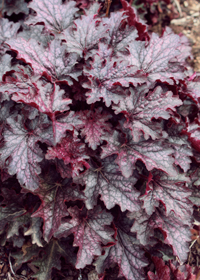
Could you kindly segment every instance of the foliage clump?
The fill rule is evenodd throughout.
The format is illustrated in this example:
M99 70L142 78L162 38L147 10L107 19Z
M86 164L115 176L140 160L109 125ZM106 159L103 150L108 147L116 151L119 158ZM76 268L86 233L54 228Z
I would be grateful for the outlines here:
M200 138L200 118L199 109L200 86L199 77L191 71L185 60L190 56L190 47L185 36L175 35L170 28L166 28L161 36L154 33L150 34L144 22L140 20L134 7L122 0L118 10L110 13L109 18L101 11L102 4L92 1L33 0L28 4L21 0L11 13L5 8L4 12L6 17L0 19L0 78L1 106L0 116L1 142L0 151L1 185L0 222L1 246L11 241L13 246L26 249L11 255L15 260L16 272L22 263L31 262L40 268L34 277L40 280L50 279L52 268L61 269L61 255L78 270L90 264L95 265L98 274L103 280L105 270L115 264L119 266L119 275L128 280L194 279L191 268L186 264L191 237L190 233L194 220L193 209L200 206L199 186ZM12 21L13 12L18 20Z

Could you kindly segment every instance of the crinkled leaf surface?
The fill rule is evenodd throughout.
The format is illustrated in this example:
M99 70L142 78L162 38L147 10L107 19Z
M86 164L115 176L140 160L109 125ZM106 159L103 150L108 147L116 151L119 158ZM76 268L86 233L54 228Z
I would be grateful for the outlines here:
M25 73L25 69L21 68L21 72L15 72L15 77L6 77L6 82L0 82L1 90L8 99L11 95L12 100L21 103L25 103L30 105L36 108L41 112L47 114L51 118L53 131L54 143L55 144L59 143L60 141L65 135L66 129L71 131L77 128L77 130L82 122L76 113L72 111L65 113L64 112L70 109L68 105L72 103L71 99L67 98L64 98L65 91L60 89L59 85L47 83L41 80L38 80L38 76L31 76ZM61 116L56 117L57 113ZM63 112L63 114L59 114L59 112ZM31 110L29 107L29 111Z
M119 276L124 276L128 280L138 280L145 279L144 270L143 272L143 267L147 265L147 261L144 255L144 252L139 242L128 229L130 228L128 219L124 219L122 215L120 215L117 225L115 236L116 238L115 244L113 246L105 247L105 251L104 255L100 256L95 263L96 268L98 273L103 273L107 267L108 268L115 263L117 263L119 267Z
M115 232L110 228L108 226L112 221L113 218L112 215L104 210L102 210L100 206L98 206L92 210L88 210L84 209L80 210L76 207L70 207L68 210L72 218L70 221L62 224L61 225L58 230L54 235L57 237L67 236L72 233L74 234L74 241L73 246L78 246L79 250L77 256L76 269L83 268L88 264L91 264L93 257L101 255L102 248L101 247L101 243L106 244L113 241L112 234Z
M77 129L82 125L82 121L79 117L79 114L75 113L74 111L70 110L69 113L62 114L62 116L57 118L53 118L53 131L54 135L55 143L59 143L62 138L65 137L66 133L65 134L66 130L68 130L72 131Z
M182 39L179 35L175 35L171 30L171 29L167 27L161 39L157 34L153 33L148 44L143 41L139 41L133 40L129 45L130 56L131 64L136 66L143 71L148 74L148 78L150 81L154 81L158 79L162 81L166 81L170 82L170 78L182 79L184 78L183 67L185 63L185 59L190 55L190 49L187 45L182 43Z
M71 1L63 3L61 0L42 0L40 1L34 0L30 2L28 6L33 9L37 13L36 16L29 17L29 18L26 22L26 24L35 24L43 22L48 30L55 33L58 38L60 34L60 33L64 31L66 29L72 24L74 16L78 9L75 7L76 3L75 1Z
M188 81L187 86L187 91L194 101L195 100L199 105L200 91L200 84L199 77L198 75L194 81Z
M40 43L46 48L50 42L50 41L54 39L54 37L48 33L48 32L44 26L42 25L38 25L32 26L34 25L29 26L25 24L23 24L23 32L22 30L19 34L19 38L20 37L26 40L27 41L29 41L31 38Z
M107 141L107 145L102 147L103 150L100 158L104 158L113 154L119 155L115 161L119 166L122 173L126 178L129 178L133 172L136 161L139 159L143 161L149 171L153 170L154 168L159 169L164 171L168 174L176 177L177 173L173 166L174 160L171 155L173 153L173 149L169 148L163 141L159 140L154 141L150 140L145 141L135 142L129 136L129 141L120 143L119 135L117 131L115 131L112 136L105 137L104 139Z
M108 34L107 38L108 42L108 44L112 46L115 52L124 49L131 41L136 39L137 36L137 32L128 26L125 27L127 28L123 28L122 26L125 22L127 18L123 10L122 12L111 13L109 18L106 17L102 19L103 23L107 25L108 29L107 34Z
M30 99L29 95L32 96L36 95L37 91L36 92L37 89L36 84L35 84L38 79L38 77L32 76L25 73L26 68L20 68L20 71L14 73L16 74L13 76L12 77L8 76L5 77L5 81L2 81L0 84L1 88L1 92L2 92L6 95L10 96L14 98L18 96L24 96L24 99L29 97Z
M159 228L164 235L165 243L171 245L174 253L178 257L181 262L185 262L187 258L188 250L189 252L188 243L191 238L190 232L189 228L191 227L191 221L186 221L177 217L175 213L172 210L168 216L167 216L158 209L154 214L149 217L144 210L129 214L129 217L136 219L131 229L132 232L137 232L137 237L143 245L149 244L149 238L154 236L154 229Z
M189 143L182 135L182 137L170 136L172 137L168 137L169 142L172 143L172 147L173 147L175 151L174 155L175 159L175 164L178 165L186 172L190 169L191 159L191 158L193 155L191 147Z
M66 48L62 45L61 40L55 39L49 43L49 47L45 48L39 43L35 40L31 38L28 42L22 38L18 37L16 40L12 39L5 41L11 48L13 50L17 51L18 57L24 60L31 65L35 73L41 75L44 73L48 74L52 80L64 80L71 84L72 84L71 77L77 80L77 76L80 75L80 71L73 72L73 68L76 63L77 56L75 53L71 54L66 59L65 54Z
M5 18L1 18L0 21L0 39L1 43L8 39L15 37L18 30L20 26L20 24L19 23L15 23L11 22L7 19Z
M55 147L51 148L49 147L46 155L46 159L53 159L57 158L63 160L65 164L70 164L71 168L72 168L73 176L77 176L81 170L82 171L84 167L89 168L89 165L87 161L89 157L85 152L85 144L81 143L79 139L75 136L74 137L70 134L66 134L68 135L66 137L62 139L61 143L57 144Z
M5 144L0 150L0 159L1 163L7 166L9 174L12 175L16 174L19 181L21 185L25 185L29 190L33 191L38 188L38 176L41 170L38 163L42 161L43 157L43 154L37 142L46 139L47 135L51 138L48 131L42 130L41 126L36 129L33 133L28 132L23 126L23 122L20 116L18 116L18 121L11 117L7 118L7 122L11 128L6 130L3 135L5 140Z
M182 102L178 97L174 97L170 91L164 92L161 87L157 87L152 91L149 92L148 86L144 85L136 89L130 88L130 95L126 96L125 98L121 99L118 105L113 105L112 107L115 111L116 114L123 112L128 120L124 125L125 128L130 128L134 141L138 142L143 134L146 141L150 135L153 140L160 138L160 135L162 135L162 131L161 126L158 131L158 124L152 121L153 118L158 119L169 119L171 114L169 110L174 111L176 106L181 106Z
M81 128L81 136L85 138L85 142L94 150L96 150L97 146L102 142L101 137L101 136L106 134L106 132L110 132L111 131L111 127L109 123L107 122L111 116L105 112L106 113L102 112L102 108L98 108L98 109L94 111L96 112L87 110L79 113L78 116L82 121Z
M66 47L68 52L75 52L81 56L85 55L88 51L96 46L99 42L99 40L107 36L106 32L108 28L107 27L107 26L103 24L99 18L97 18L94 14L86 16L82 16L81 18L74 21L75 27L71 27L64 31L64 37L67 43L66 42Z
M25 94L16 92L13 94L12 99L17 102L22 102L36 107L39 111L48 115L53 119L53 118L57 112L63 112L69 110L69 106L68 105L72 103L72 100L68 98L63 98L65 91L60 89L59 85L53 84L53 85L49 83L44 84L42 81L37 81L35 88L36 87L37 94L33 94L33 92L29 92L29 94Z
M71 263L79 270L95 260L97 269L103 279L106 269L115 265L119 265L119 276L123 276L128 280L140 280L145 278L143 268L148 264L143 256L162 255L163 260L173 259L176 255L182 262L186 260L189 247L193 205L195 206L194 219L200 202L199 190L200 134L198 79L187 66L185 60L189 55L190 48L185 36L173 34L168 27L161 37L153 33L148 35L145 24L139 18L135 9L125 0L116 1L112 1L109 17L105 17L106 7L102 1L70 0L0 0L2 11L0 22L0 102L0 165L1 169L0 194L0 244L5 245L7 241L23 250L16 263L16 272L24 262L37 261L32 264L39 267L38 273L34 276L40 280L48 280L54 277L51 273L53 267L60 269L60 256L66 257L66 262ZM191 280L189 270L185 268L184 277L175 263L169 262L167 266L170 270L169 278ZM155 273L148 274L152 279L161 280L165 276L159 275L155 264ZM167 270L165 264L159 262L161 272ZM150 264L145 268L146 276L149 269L154 269ZM154 8L150 2L151 13Z
M90 92L86 93L87 99L88 104L94 103L100 100L102 97L107 107L111 106L111 102L117 104L124 97L120 94L117 94L116 90L115 90L114 85L120 85L126 87L128 87L130 83L136 85L139 83L145 82L146 79L144 75L139 73L138 68L134 66L129 65L128 60L113 57L112 53L105 58L105 46L102 42L99 46L99 50L93 58L90 69L84 69L84 73L88 78L91 84L87 83L83 84L84 87L90 89ZM106 52L109 53L109 50Z
M40 190L38 194L41 198L42 202L39 208L32 216L33 217L41 217L44 222L43 231L44 229L43 236L46 242L49 242L54 233L55 232L56 232L61 223L61 218L69 215L65 203L66 196L64 187L55 186L57 185L53 186L43 183L45 184L40 185Z
M122 211L128 210L133 211L139 209L139 202L138 200L139 192L133 187L138 180L133 176L126 178L121 174L117 165L114 161L115 157L111 156L106 158L102 162L102 166L98 168L93 166L85 172L82 176L75 179L75 182L79 182L86 185L84 192L86 197L86 207L91 210L97 202L98 195L101 195L101 201L102 199L109 210L117 204L119 205Z
M200 125L200 121L199 117L198 119L196 118L192 123L188 121L187 123L187 127L185 132L188 136L189 140L191 143L194 149L195 148L199 153L200 149L200 130L199 123Z
M155 208L159 206L160 201L162 202L166 210L166 215L169 215L170 211L174 211L177 217L178 216L186 221L190 221L192 213L192 205L188 199L191 194L191 191L185 187L185 183L183 182L181 177L177 178L169 177L160 172L156 172L152 174L150 173L147 184L146 188L146 192L141 198L143 202L143 207L148 215L152 215L155 210Z
M128 213L128 217L132 219L135 218L134 223L131 229L132 232L136 232L137 234L137 238L143 246L149 243L150 241L150 237L153 237L154 235L154 228L152 224L152 220L156 220L156 214L155 212L150 216L146 213L144 209L142 209L139 211L130 213L129 215Z
M56 120L56 113L66 111L70 109L68 105L72 103L72 100L68 98L63 98L65 91L60 89L59 85L47 83L45 84L41 81L37 81L35 85L35 90L28 93L19 92L13 92L12 99L17 102L21 102L32 105L36 108L41 112L47 114L51 118L52 122L54 139L55 143L59 142L64 135L64 133L69 126L65 122L63 125Z

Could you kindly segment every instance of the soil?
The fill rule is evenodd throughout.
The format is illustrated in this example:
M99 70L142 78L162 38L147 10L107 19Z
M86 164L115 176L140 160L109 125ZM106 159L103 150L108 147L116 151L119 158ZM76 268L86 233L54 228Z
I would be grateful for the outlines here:
M158 15L154 18L154 23L152 23L152 16L146 15L147 21L150 21L149 31L152 31L161 34L164 27L169 25L176 34L184 34L189 40L192 50L193 57L190 58L189 62L194 71L200 72L200 1L192 0L171 0L171 3L167 5L159 2L155 5L154 10ZM26 264L15 274L13 273L12 264L12 260L10 259L8 254L9 248L0 246L0 280L30 280L28 279L37 280L31 277L37 270L37 268L30 264ZM77 270L63 261L61 272L56 269L52 271L52 280L98 280L99 278L95 271L95 267L91 265L81 270ZM188 263L192 266L200 266L200 238L197 230L196 236L190 246L190 250L188 258ZM125 277L117 278L119 268L116 266L106 271L106 275L104 280L125 280ZM197 271L197 276L196 280L200 280L200 272Z

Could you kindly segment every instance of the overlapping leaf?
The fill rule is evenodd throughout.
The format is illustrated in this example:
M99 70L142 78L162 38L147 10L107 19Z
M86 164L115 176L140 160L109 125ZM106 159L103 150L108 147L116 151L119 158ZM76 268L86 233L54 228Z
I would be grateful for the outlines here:
M66 165L69 163L72 169L72 175L73 177L78 175L80 171L81 171L85 168L83 167L89 168L89 165L87 161L89 157L85 152L85 145L82 143L80 141L77 137L73 137L72 135L68 133L66 137L62 139L61 143L57 144L53 149L49 147L46 155L46 159L56 159L54 158L62 159Z
M191 158L193 155L192 150L188 141L182 136L181 138L176 136L171 136L173 137L169 137L168 139L175 151L174 155L175 159L175 164L180 166L184 171L184 172L188 172L186 171L189 170L191 162Z
M129 230L129 221L127 225L127 219L125 220L121 214L119 220L117 224L116 235L115 233L116 239L115 244L112 246L106 247L104 255L100 256L95 263L96 267L98 273L103 273L104 271L115 263L117 263L119 267L119 276L124 276L128 280L138 280L145 279L144 270L143 272L143 267L147 265L147 261L144 255L144 251L138 241Z
M197 120L197 118L191 123L188 119L188 122L186 122L187 126L186 131L184 131L188 136L189 140L191 143L194 149L195 148L199 153L200 149L200 119L198 118Z
M72 233L74 233L74 241L73 246L78 246L79 250L77 256L76 268L84 268L86 264L91 264L93 257L101 255L102 248L101 247L101 243L105 245L108 243L113 241L112 234L115 232L110 228L108 226L112 221L113 218L112 215L104 210L102 210L100 206L97 207L92 210L87 211L86 212L84 208L81 212L76 206L73 208L69 208L68 210L72 218L69 222L66 222L61 225L58 230L55 234L56 237L60 237L67 236Z
M0 41L1 43L8 39L15 37L18 30L20 26L20 25L21 24L17 23L10 22L8 19L2 18L0 20Z
M8 1L3 2L2 0L3 4L4 2L3 9L2 8L4 14L5 13L9 16L11 16L13 14L17 14L21 13L28 14L29 12L29 10L27 4L24 0L12 0L12 2Z
M105 270L115 264L119 265L119 276L123 276L128 280L140 280L145 278L143 268L148 264L144 256L144 250L149 259L154 255L162 256L163 260L169 259L167 248L171 250L170 260L176 257L182 262L186 260L189 247L193 205L197 208L199 204L199 174L198 169L200 145L199 94L199 78L188 69L185 60L190 54L187 39L182 35L175 35L168 27L161 37L153 33L148 36L145 24L138 17L135 9L125 0L121 0L121 12L116 1L112 2L109 17L104 17L105 8L95 1L28 0L4 0L2 6L2 17L7 17L0 19L0 58L1 62L0 73L1 102L0 125L0 165L1 169L0 222L1 246L11 241L14 247L22 247L23 254L16 256L16 270L25 262L30 262L34 257L33 265L40 267L35 277L40 280L52 279L52 268L61 269L60 256L64 257L78 269L82 268L96 260L96 271L105 275ZM185 266L184 275L175 263L169 262L167 267L162 261L155 260L155 273L148 272L149 279L193 279L190 270ZM9 6L11 2L16 5ZM29 18L24 16L29 13ZM32 243L26 242L32 239Z
M60 256L65 256L66 254L65 252L57 240L52 239L45 247L45 253L42 258L38 258L33 262L32 263L37 266L39 267L39 271L35 274L34 273L34 277L37 277L38 280L47 280L51 279L51 274L52 268L56 268L60 270L61 268Z
M72 103L72 100L68 98L63 98L65 91L60 89L58 85L55 84L53 85L49 83L45 83L41 81L36 81L34 92L30 90L27 94L26 90L25 88L25 92L18 91L13 93L12 99L17 102L21 102L32 105L36 108L41 112L47 114L51 118L52 122L54 138L55 144L60 141L60 140L64 135L64 133L69 126L66 122L64 124L60 123L56 120L56 113L66 111L70 109L68 105ZM34 87L34 85L31 86Z
M38 14L35 16L29 17L29 18L26 22L26 24L35 24L43 22L48 30L52 32L58 36L59 38L59 34L69 27L72 24L74 16L78 9L75 7L76 3L75 1L71 1L63 3L61 0L50 0L52 1L46 0L38 1L34 0L29 3L29 8L32 8Z
M0 84L1 90L5 96L11 96L12 100L21 103L25 103L30 105L38 109L42 113L47 114L51 119L52 123L54 140L54 144L58 144L65 135L66 130L72 130L79 127L82 122L78 117L78 115L71 111L66 114L63 112L70 110L68 105L72 103L72 100L68 98L64 98L65 91L61 90L59 86L55 84L47 83L41 80L38 80L38 77L32 77L24 72L26 71L22 67L20 72L15 72L15 77L6 77L6 81ZM60 112L64 113L61 116L57 118L56 115Z
M117 204L120 206L122 211L129 210L131 211L139 209L139 202L138 200L139 192L133 187L137 180L134 176L127 178L123 177L118 167L114 162L115 157L111 156L106 158L102 161L102 166L98 168L92 167L85 172L82 176L76 179L75 182L79 182L86 185L84 192L86 197L86 207L91 210L97 203L97 199L100 194L101 196L101 201L102 199L109 210Z
M17 51L18 57L24 60L31 65L35 73L41 75L45 73L50 76L52 80L63 80L67 81L71 85L72 83L71 78L78 79L76 78L80 75L80 71L73 71L74 66L77 62L77 55L74 53L69 55L67 59L65 56L66 48L62 45L61 40L55 39L49 43L49 47L45 48L39 43L35 39L30 39L28 42L22 38L18 37L16 40L12 39L5 41L10 47L13 50Z
M0 85L1 85L1 92L5 93L4 94L12 97L14 95L18 96L23 96L27 98L31 98L31 96L32 96L36 95L37 89L35 84L38 79L38 77L31 76L30 73L26 74L26 69L21 67L18 72L15 72L14 76L11 76L5 77L5 81L2 81ZM30 93L30 97L29 96Z
M65 203L66 196L65 191L64 189L58 186L50 186L43 184L44 185L40 186L40 190L39 195L42 201L42 202L39 208L32 216L33 217L40 217L44 220L44 224L43 229L44 229L43 236L46 242L49 242L54 233L58 228L60 226L62 217L68 216L69 215Z
M46 48L50 42L50 41L54 39L54 37L48 33L48 32L44 26L42 25L29 26L25 24L23 24L23 32L22 30L19 34L19 38L20 37L26 40L27 41L29 41L31 38L40 43Z
M152 215L156 207L158 207L160 202L162 202L166 210L167 217L170 213L170 211L174 211L177 217L178 216L186 221L190 220L192 213L192 205L188 199L191 194L191 191L185 187L184 180L181 176L177 178L169 177L160 172L156 172L152 174L150 173L147 184L146 188L146 192L141 198L144 204L143 207L148 215Z
M78 115L82 122L83 123L78 126L82 127L81 130L81 136L84 137L85 135L85 142L94 150L96 150L97 146L102 142L101 137L101 136L107 134L105 133L111 131L111 127L109 123L107 122L111 116L106 113L102 112L102 108L98 108L95 112L89 111L90 110L80 112Z
M5 229L6 224L11 222L15 220L15 218L19 217L26 213L26 210L20 207L14 203L12 203L5 207L0 207L0 229L1 231Z
M31 220L31 224L27 231L25 232L24 233L25 236L31 235L32 239L32 244L35 244L40 247L43 247L42 240L41 241L42 234L41 230L42 220L39 216L39 218L35 217L37 218L32 217Z
M151 140L145 141L135 142L129 137L128 141L119 142L119 135L116 130L113 135L103 138L107 141L107 145L101 148L104 150L102 151L101 158L104 158L113 154L119 155L115 161L119 166L122 173L126 178L129 178L133 172L136 161L139 159L143 161L149 171L153 170L154 168L165 171L168 174L176 177L177 173L173 166L174 160L171 155L174 151L162 141L158 140L153 141Z
M112 106L116 114L123 112L128 120L124 125L125 128L130 128L134 141L138 142L143 134L146 141L150 135L153 140L161 137L162 133L163 133L162 128L158 123L152 122L152 118L158 119L160 118L165 119L169 119L171 114L170 115L170 110L174 111L176 106L180 106L183 102L178 98L173 96L171 92L164 92L161 87L158 87L151 92L150 92L146 85L134 89L132 88L129 90L131 91L130 95L120 100L119 104Z
M179 265L174 266L170 261L169 266L165 265L164 261L163 260L153 256L152 259L156 269L156 274L150 271L148 273L148 280L168 280L172 279L177 280L186 280L184 279L191 280L195 280L196 278L196 276L192 273L191 268L186 263L185 268L183 265L179 267Z
M16 174L19 181L21 185L25 184L26 188L33 191L38 188L38 175L41 170L38 163L43 159L43 154L37 142L46 140L48 142L51 137L48 130L41 131L42 126L35 129L34 133L30 133L23 127L22 123L22 119L18 115L18 121L11 117L7 118L7 122L11 128L6 130L3 135L5 140L5 144L0 150L0 157L1 165L6 165L8 169L9 174L12 175ZM46 138L48 134L49 139Z
M156 276L153 272L149 271L148 274L148 280L169 280L171 279L170 274L170 268L166 265L165 264L163 260L158 258L159 257L152 257L153 260L156 268Z
M66 47L68 52L75 52L79 55L82 56L86 54L89 50L93 48L99 43L100 39L104 38L107 36L106 32L108 28L107 27L107 26L102 24L101 20L96 17L96 15L92 14L93 15L83 16L79 19L75 20L74 23L75 27L71 27L64 31L64 37L66 41Z
M179 218L171 211L167 217L161 210L157 210L154 214L150 216L143 210L137 212L129 214L129 218L130 217L135 219L134 223L131 229L132 232L137 232L137 237L144 246L150 242L150 238L154 236L154 229L160 229L164 236L165 243L171 245L174 253L179 259L182 262L186 261L188 250L189 252L188 243L191 237L189 229L191 225L191 221L184 221Z
M148 74L149 81L154 81L158 79L162 81L168 81L170 84L170 78L180 79L184 78L183 66L185 65L185 60L190 54L190 48L185 41L183 44L184 38L173 33L170 28L166 28L166 29L161 39L157 34L153 33L147 46L145 42L141 41L132 41L129 45L130 56L131 64L136 66L143 71Z
M88 104L94 103L98 101L102 98L108 108L112 102L116 104L125 97L118 93L117 92L114 86L119 85L126 87L128 87L130 83L136 85L139 83L145 82L146 79L144 75L139 72L137 67L130 65L128 61L121 58L114 58L112 54L105 56L105 54L107 46L100 42L99 46L99 50L93 58L90 69L84 69L84 73L88 78L91 84L87 83L83 84L84 87L90 89L90 92L86 93L87 99ZM111 51L107 50L107 54Z

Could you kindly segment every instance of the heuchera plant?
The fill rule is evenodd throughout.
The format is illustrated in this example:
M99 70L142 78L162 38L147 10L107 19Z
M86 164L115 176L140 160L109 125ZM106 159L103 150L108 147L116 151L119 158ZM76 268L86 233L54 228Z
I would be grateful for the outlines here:
M193 226L194 219L193 210L200 206L200 113L200 78L190 70L186 60L190 56L190 48L187 39L181 35L176 35L167 27L161 36L148 33L147 26L138 17L136 11L126 0L122 0L117 11L111 12L108 18L101 9L102 4L90 1L33 0L28 4L22 0L14 7L4 6L5 17L1 18L0 31L0 84L1 100L0 123L1 135L0 156L1 178L0 223L1 245L11 242L15 248L23 248L12 252L15 272L24 263L31 262L40 269L33 277L42 280L51 280L52 268L61 269L61 257L74 265L76 269L82 269L87 265L94 264L100 280L105 278L105 270L116 264L119 268L119 275L128 280L150 279L148 280L195 279L192 269L187 263L191 235L190 230ZM9 17L12 13L25 15L25 20L11 21Z

